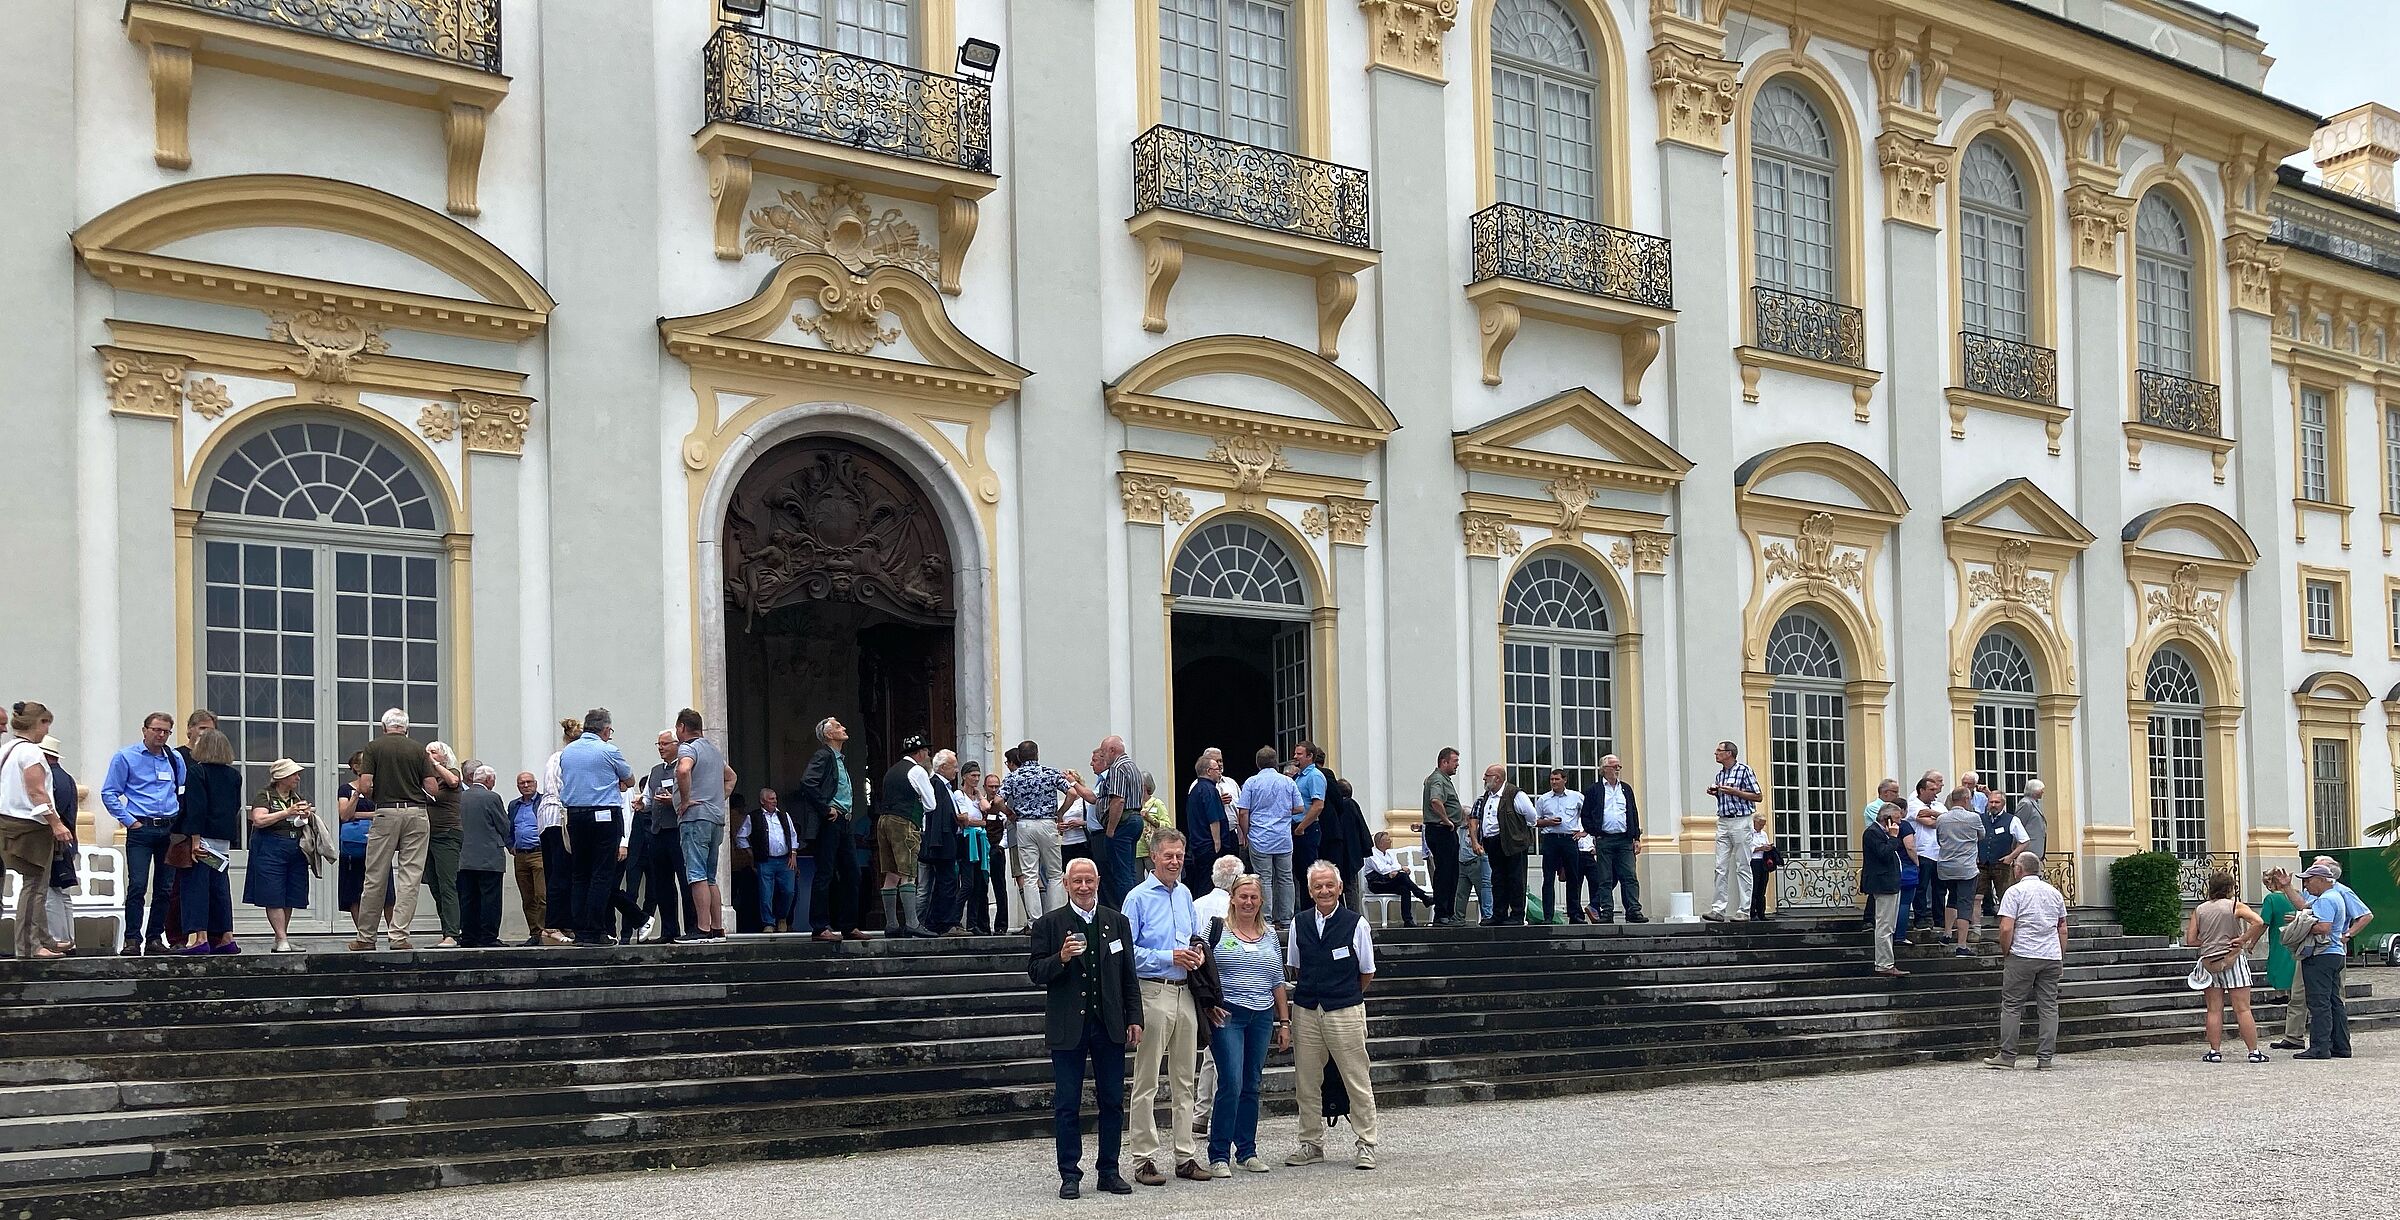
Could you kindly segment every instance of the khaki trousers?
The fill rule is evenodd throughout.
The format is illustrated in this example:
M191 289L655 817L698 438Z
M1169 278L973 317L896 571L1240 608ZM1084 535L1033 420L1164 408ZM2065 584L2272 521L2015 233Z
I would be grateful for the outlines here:
M419 806L394 806L373 811L366 854L366 878L355 921L357 938L371 942L377 937L376 922L388 900L392 906L392 934L395 940L406 940L411 925L427 860L431 834L426 808Z
M48 820L38 821L13 817L0 817L0 860L20 878L19 898L14 913L13 954L20 958L32 958L38 949L46 947L47 931L46 911L50 872L56 841Z
M1376 1141L1376 1108L1372 1089L1366 1045L1366 1009L1364 1003L1329 1012L1293 1005L1296 1104L1298 1110L1300 1142L1322 1146L1326 1127L1322 1111L1323 1075L1328 1059L1335 1065L1351 1102L1349 1118L1359 1143L1372 1148Z
M1154 1160L1160 1148L1155 1099L1163 1059L1169 1075L1174 1165L1157 1166L1167 1174L1186 1161L1196 1161L1198 1154L1192 1130L1199 1034L1199 1016L1188 987L1147 979L1140 981L1143 1015L1141 1044L1136 1050L1130 1101L1131 1121L1126 1151L1135 1162Z
M2283 1030L2284 1040L2306 1044L2309 1039L2309 1027L2305 980L2299 961L2295 961Z
M529 936L537 936L547 924L547 888L544 857L539 846L513 855L513 872L526 918Z

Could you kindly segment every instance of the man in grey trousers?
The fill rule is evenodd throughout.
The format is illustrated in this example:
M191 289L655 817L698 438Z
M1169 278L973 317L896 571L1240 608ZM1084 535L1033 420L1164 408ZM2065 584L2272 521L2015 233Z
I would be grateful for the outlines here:
M2005 1070L2015 1067L2023 1006L2029 997L2035 1003L2039 1022L2037 1069L2049 1070L2055 1055L2059 1014L2059 997L2068 911L2061 892L2041 879L2041 858L2028 852L2013 857L2013 882L2000 903L1999 939L2004 960L1999 1052L1983 1061L1986 1067Z

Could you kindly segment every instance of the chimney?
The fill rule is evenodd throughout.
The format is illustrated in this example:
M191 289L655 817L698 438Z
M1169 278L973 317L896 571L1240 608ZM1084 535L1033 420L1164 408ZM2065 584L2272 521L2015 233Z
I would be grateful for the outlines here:
M2379 103L2368 103L2333 116L2312 134L2311 153L2325 185L2387 208L2396 207L2395 165L2400 162L2400 113Z

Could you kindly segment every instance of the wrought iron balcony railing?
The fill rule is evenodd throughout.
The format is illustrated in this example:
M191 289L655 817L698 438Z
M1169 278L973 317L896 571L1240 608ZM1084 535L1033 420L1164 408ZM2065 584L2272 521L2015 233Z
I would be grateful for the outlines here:
M1792 853L1785 856L1783 866L1775 872L1777 910L1788 910L1850 907L1856 904L1857 862L1845 854Z
M2181 856L2178 883L2184 901L2197 903L2205 899L2208 880L2215 874L2221 872L2230 873L2238 880L2242 878L2243 861L2239 853L2205 852Z
M2043 406L2056 406L2058 377L2057 354L2053 349L1973 332L1961 332L1962 388L1980 393Z
M173 6L495 73L501 70L500 0L157 0Z
M1162 125L1142 133L1132 144L1135 211L1169 210L1361 248L1370 247L1367 171Z
M2217 385L2145 368L2138 371L2139 401L2139 421L2150 426L2211 437L2222 437L2221 394Z
M1498 203L1471 217L1474 281L1509 278L1661 309L1673 309L1670 242L1666 239L1509 203Z
M989 85L777 38L744 27L722 26L712 35L704 51L706 119L791 134L888 155L948 165L987 174L992 170L991 102Z
M2070 907L2078 903L2078 892L2076 857L2071 853L2053 853L2044 853L2042 860L2042 879L2058 890Z
M1758 348L1824 363L1864 368L1864 317L1858 309L1820 298L1796 294L1762 286L1753 286L1755 343Z

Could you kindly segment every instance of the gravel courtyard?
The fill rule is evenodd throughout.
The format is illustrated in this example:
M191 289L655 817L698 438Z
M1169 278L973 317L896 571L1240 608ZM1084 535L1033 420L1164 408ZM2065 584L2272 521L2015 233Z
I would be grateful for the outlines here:
M1802 1220L1903 1215L1919 1220L2007 1215L2216 1220L2227 1215L2389 1216L2400 1207L2400 1031L2360 1032L2352 1062L2201 1065L2198 1045L2062 1058L2054 1072L1995 1073L1970 1062L1764 1083L1705 1085L1551 1101L1405 1110L1385 1114L1377 1172L1350 1170L1345 1140L1327 1165L1285 1170L1294 1122L1275 1119L1262 1130L1262 1153L1278 1167L1269 1175L1141 1189L1130 1200L1097 1193L1059 1202L1046 1141L657 1172L239 1211L265 1220L492 1220L496 1217L606 1215L665 1220L804 1214L812 1220L1083 1216L1130 1213L1284 1218L1299 1214L1374 1217L1544 1216ZM2337 1147L2331 1172L2284 1151L2300 1146L2303 1111L2317 1140ZM1931 1183L1957 1192L1942 1201Z

